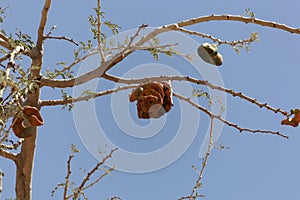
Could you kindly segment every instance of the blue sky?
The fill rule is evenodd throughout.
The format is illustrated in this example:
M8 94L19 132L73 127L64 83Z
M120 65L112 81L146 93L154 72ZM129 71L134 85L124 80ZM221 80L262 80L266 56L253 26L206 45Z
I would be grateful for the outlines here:
M233 200L268 199L299 199L300 170L299 149L299 128L283 127L279 124L283 117L237 98L227 95L226 119L248 128L278 130L290 136L288 140L276 136L260 134L241 133L225 125L218 143L230 148L222 150L214 149L209 159L203 180L204 187L198 191L209 199L229 199ZM299 57L300 36L278 30L235 22L210 22L190 27L191 29L213 35L224 40L237 40L247 38L254 30L259 32L260 42L252 44L250 53L242 51L239 56L229 47L221 46L220 51L224 57L224 64L218 70L226 87L242 92L262 102L267 102L271 105L286 110L299 107L298 79L300 70L297 58ZM159 26L199 16L213 14L243 14L246 8L250 8L259 19L275 21L299 28L299 14L300 3L295 0L280 1L275 3L270 0L259 2L248 1L242 2L234 0L221 2L215 1L157 1L140 1L136 0L122 1L111 0L102 2L107 18L122 27L123 32L147 23L151 27ZM201 161L198 156L200 147L208 128L208 117L201 112L200 117L201 121L196 136L188 150L174 163L158 171L136 174L115 171L86 193L89 199L105 199L106 197L117 196L127 200L175 199L190 194L197 176L191 165L200 168ZM90 169L97 161L82 143L76 129L72 113L57 107L42 108L45 125L40 127L37 144L33 180L33 199L51 199L51 192L59 182L63 182L66 174L66 161L70 152L70 145L74 143L81 152L74 158L72 174L72 179L78 183L82 178L79 168ZM139 139L126 136L112 119L111 96L96 99L97 116L105 131L113 141L129 151L145 152L160 148L175 136L173 129L177 128L180 112L178 108L179 101L174 98L175 106L169 114L166 128L153 138ZM87 18L93 11L97 1L64 0L66 1L54 1L49 14L48 29L57 23L56 35L65 35L79 41L85 41L92 38ZM17 27L35 39L43 1L15 1L11 2L4 0L1 5L9 5L7 21L0 27L12 33ZM162 57L159 62L154 61L147 53L141 52L129 57L110 72L117 74L124 74L134 66L150 63L169 65L183 74L190 75L196 74L183 59ZM46 41L44 52L44 67L49 70L59 61L71 61L74 48L72 44L61 41ZM4 182L4 189L1 199L14 197L15 168L13 162L0 158L0 166L5 173ZM43 98L59 97L51 89L43 88ZM97 87L98 91L114 85L105 81ZM201 38L191 37L200 44L209 40ZM61 199L63 193L59 190L52 199ZM134 105L130 104L130 111L134 112ZM134 119L138 124L148 124ZM87 132L93 132L91 128L87 126ZM100 146L103 142L99 141L99 148L106 148ZM124 98L124 105L129 101Z

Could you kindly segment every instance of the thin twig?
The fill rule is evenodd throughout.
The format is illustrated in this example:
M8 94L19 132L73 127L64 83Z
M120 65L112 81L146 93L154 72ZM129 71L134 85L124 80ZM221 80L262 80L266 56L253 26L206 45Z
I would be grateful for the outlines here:
M57 70L56 72L57 74L61 74L66 71L70 70L79 63L83 61L91 56L95 55L99 52L97 51L91 51L91 52L86 55L85 55L80 58L78 58L75 60L69 65L60 70ZM49 77L51 78L49 79L53 79L59 76L60 75L54 75Z
M206 197L204 195L198 194L197 195L191 196L185 196L178 199L179 200L187 200L185 199L192 200L190 199L195 200L197 198L202 197Z
M85 185L87 182L88 181L89 181L91 176L98 170L100 166L104 164L108 159L112 157L112 155L116 150L117 152L117 148L113 149L112 149L108 155L104 157L101 161L97 163L95 167L90 171L88 173L86 177L85 177L80 185L74 193L74 194L67 197L67 199L68 199L73 196L73 199L75 200L78 196L83 190Z
M124 53L129 49L132 47L133 42L139 35L141 31L147 27L148 27L148 24L144 24L144 22L138 29L132 37L131 35L131 37L127 46L128 47L125 47L123 51Z
M67 193L69 186L69 181L71 180L69 180L71 173L71 161L74 156L72 153L71 156L70 154L67 162L67 177L66 175L65 180L64 192L63 194L64 200L67 200Z
M101 63L104 63L105 62L105 58L103 52L101 42L102 44L101 37L101 0L97 0L97 9L96 13L97 17L97 36L98 48L101 60Z
M76 42L71 38L70 38L63 36L47 36L49 35L43 37L46 39L51 39L64 40L68 41L76 45L76 46L80 45Z
M254 41L255 40L251 37L246 39L234 41L224 41L218 38L212 36L212 35L201 33L196 31L192 31L178 26L174 29L182 32L187 33L191 35L196 35L205 38L207 38L213 41L213 42L217 42L219 44L225 44L233 46L235 46L239 44L244 45L246 43L250 43Z
M205 157L203 159L201 169L199 173L198 179L196 180L195 185L193 188L191 193L190 196L194 196L195 193L198 188L201 187L201 183L200 182L202 179L205 167L207 166L208 157L210 156L210 153L213 146L213 140L212 142L213 136L213 123L214 117L211 117L210 120L210 128L209 141L208 148L206 152ZM197 196L198 198L198 195Z
M212 113L208 110L195 103L188 98L184 97L179 94L175 93L173 93L174 96L181 100L183 100L187 102L193 106L207 114L210 118L211 117L215 118L219 120L225 124L236 129L241 133L243 132L260 133L271 134L280 136L284 138L289 138L288 136L284 135L277 131L263 130L258 130L260 129L255 130L247 128L242 128L240 127L236 124L230 122L224 119L219 115L216 115Z
M106 170L104 174L103 174L94 181L83 188L82 190L85 190L91 187L97 183L103 178L109 174L114 170L114 168L110 168Z

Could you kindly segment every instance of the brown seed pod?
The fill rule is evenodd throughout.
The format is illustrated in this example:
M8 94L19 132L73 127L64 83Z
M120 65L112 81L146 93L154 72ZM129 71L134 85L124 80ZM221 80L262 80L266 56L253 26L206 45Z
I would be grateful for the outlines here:
M24 106L23 109L23 117L15 117L13 120L13 124L12 129L16 136L20 138L24 138L29 137L33 135L35 131L35 127L43 125L43 120L40 114L38 109L34 107L30 106Z
M133 90L129 97L130 102L137 100L137 105L138 117L141 118L158 118L160 117L170 110L173 105L172 98L172 92L171 85L165 82L150 82L152 83L148 83L141 85L137 88Z
M292 119L294 118L288 118L281 121L282 126L283 125L287 125L295 127L299 126L297 125L300 123L294 120Z

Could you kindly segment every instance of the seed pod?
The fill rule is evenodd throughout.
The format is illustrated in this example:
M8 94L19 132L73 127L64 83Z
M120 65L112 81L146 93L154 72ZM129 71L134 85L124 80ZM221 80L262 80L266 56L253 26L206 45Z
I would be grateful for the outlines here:
M38 109L34 107L28 106L24 106L23 109L23 116L14 117L12 129L16 136L20 138L24 138L32 136L35 132L35 127L43 125L43 120L40 114Z
M223 64L223 57L219 52L218 54L218 49L216 44L203 43L203 44L199 46L197 50L198 54L201 58L204 61L210 64L214 65L219 66Z

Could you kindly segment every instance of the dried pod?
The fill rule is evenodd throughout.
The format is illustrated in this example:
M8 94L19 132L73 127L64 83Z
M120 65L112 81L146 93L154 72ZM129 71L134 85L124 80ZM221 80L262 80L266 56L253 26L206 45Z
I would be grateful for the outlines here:
M203 44L199 46L197 50L198 54L201 58L204 61L210 64L214 65L219 66L223 64L223 57L219 52L218 54L218 49L216 44L203 43Z
M292 119L294 118L288 118L281 121L282 126L283 125L287 125L291 126L296 127L298 126L299 122L297 122L294 120Z
M35 127L43 125L43 120L40 114L38 109L34 107L28 106L24 106L23 109L23 117L15 117L13 120L13 124L12 129L16 136L20 138L24 138L29 137L33 135L35 131Z
M129 97L130 102L136 101L137 99L137 105L138 117L141 118L158 118L160 117L170 110L173 105L172 96L172 92L171 85L165 82L152 82L144 84L143 84L138 87L139 88L134 89Z
M24 106L23 108L23 112L28 118L31 125L32 126L39 126L43 125L43 120L38 109L34 107L28 106Z

